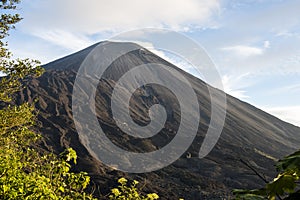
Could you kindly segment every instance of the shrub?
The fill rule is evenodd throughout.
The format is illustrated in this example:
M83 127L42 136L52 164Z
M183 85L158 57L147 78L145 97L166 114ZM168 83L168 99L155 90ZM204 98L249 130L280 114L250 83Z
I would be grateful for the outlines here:
M111 194L109 195L109 199L112 200L128 200L126 199L135 200L154 200L159 199L159 197L156 193L152 193L148 194L145 196L141 195L138 191L137 186L139 183L139 182L135 180L130 183L128 183L128 180L124 178L121 178L118 180L119 186L116 188L111 189Z

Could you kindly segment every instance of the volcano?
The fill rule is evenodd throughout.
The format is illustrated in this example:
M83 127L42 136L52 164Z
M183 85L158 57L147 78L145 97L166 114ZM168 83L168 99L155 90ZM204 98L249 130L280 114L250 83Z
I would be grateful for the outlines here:
M175 136L181 121L180 105L174 94L169 90L156 84L147 84L137 89L130 99L130 115L133 121L142 126L148 125L150 121L149 108L155 104L160 104L165 107L167 120L162 129L156 136L145 138L138 138L124 133L112 116L111 101L114 88L123 74L139 65L154 63L169 67L184 76L195 92L198 102L201 115L200 120L196 122L198 126L198 130L191 146L174 162L166 167L155 171L144 173L125 173L105 164L95 156L84 139L78 133L73 119L72 102L72 95L77 74L80 67L86 57L99 43L73 54L44 65L45 73L40 77L27 80L23 89L15 97L16 104L27 101L32 102L37 98L38 122L37 131L43 135L43 142L39 143L39 148L57 153L61 152L67 147L73 147L78 153L78 164L74 166L74 171L87 171L91 177L91 185L95 195L105 200L112 187L116 186L116 180L121 177L138 180L143 185L143 192L156 192L163 199L229 199L232 189L237 188L249 189L264 186L264 181L253 172L261 174L266 180L270 180L276 173L274 165L277 159L293 152L299 148L300 140L300 128L285 122L257 108L226 94L227 105L225 122L221 136L212 151L206 157L199 159L198 154L210 124L211 118L211 101L209 93L209 88L216 90L201 80L186 72L142 47L132 43L112 42L106 42L121 49L128 46L133 45L136 49L121 56L113 62L105 72L97 87L95 99L95 110L97 119L105 134L115 145L132 152L153 152L170 143ZM82 88L82 95L87 95L83 84ZM193 111L189 111L193 117Z

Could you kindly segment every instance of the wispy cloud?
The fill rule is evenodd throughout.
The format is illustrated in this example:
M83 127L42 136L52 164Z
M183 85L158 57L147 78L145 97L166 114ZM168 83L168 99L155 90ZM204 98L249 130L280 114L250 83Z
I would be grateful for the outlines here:
M54 44L65 48L74 51L79 50L83 48L93 44L94 42L87 37L80 35L73 34L69 32L62 30L47 30L49 31L43 30L38 30L40 31L35 31L31 33L37 37L38 37Z
M223 75L222 77L222 81L224 89L225 92L237 98L245 100L249 98L249 97L246 93L246 89L248 86L246 82L245 77L249 75L248 74L244 74L242 75L237 76L227 75Z
M264 48L267 48L265 49L270 48L270 41L266 40L265 42L264 40Z
M251 56L262 55L264 51L262 48L255 47L242 45L237 45L235 46L231 46L222 48L222 50L229 51L230 51L239 56L247 57Z
M171 28L175 30L187 30L191 27L208 25L210 21L210 17L220 12L220 4L219 0L205 0L201 1L197 0L166 0L162 1L158 0L145 1L131 0L124 1L110 0L98 0L80 1L64 0L65 1L55 0L39 2L35 0L23 3L32 12L24 13L27 20L31 22L23 25L36 29L51 29L55 28L64 29L71 31L90 34L97 33L101 31L122 31L132 29L148 27L160 27Z
M129 1L106 0L91 0L87 3L84 1L75 2L70 0L61 1L57 0L45 1L32 0L22 2L22 7L26 7L26 12L22 13L25 19L21 24L22 31L26 33L40 38L47 42L73 51L82 49L84 47L98 41L94 40L91 41L90 36L97 34L109 36L95 39L106 39L117 33L134 29L149 27L162 28L167 28L180 31L188 31L193 28L198 27L205 27L213 25L213 16L219 15L221 7L220 0L205 0L201 1L195 0L166 0L162 1L158 0L147 1L127 0Z

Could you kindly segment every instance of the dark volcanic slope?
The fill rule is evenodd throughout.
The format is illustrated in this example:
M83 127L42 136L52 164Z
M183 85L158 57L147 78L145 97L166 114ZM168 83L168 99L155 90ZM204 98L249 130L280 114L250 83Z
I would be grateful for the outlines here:
M182 196L186 199L227 198L232 188L249 188L261 186L263 182L240 160L247 162L262 174L269 178L274 175L274 160L292 152L298 148L300 143L300 128L284 122L250 105L228 95L227 100L227 114L224 128L220 139L212 152L204 159L196 158L210 121L210 101L207 86L204 82L181 70L148 51L141 48L122 56L112 64L105 75L105 79L101 79L96 98L96 108L99 122L109 138L117 145L125 145L125 149L138 152L144 152L157 149L168 143L174 136L180 122L180 112L177 100L171 92L164 88L154 85L147 85L135 92L131 100L131 114L136 123L146 124L150 121L147 112L148 108L155 103L159 102L167 106L168 120L164 128L159 135L149 139L136 139L122 133L115 123L111 116L110 99L116 81L128 70L138 65L146 63L161 63L172 67L184 75L192 85L197 95L201 111L201 119L197 136L188 151L177 161L171 165L159 171L143 174L126 174L107 167L95 159L91 157L80 141L72 119L72 90L77 71L82 61L95 46L95 45L79 52L45 65L46 73L40 78L31 80L27 83L27 87L17 97L17 102L39 98L36 106L39 110L38 119L41 125L38 130L45 136L45 142L42 147L59 153L64 147L71 146L78 151L80 159L76 169L89 172L95 185L97 185L96 193L107 194L109 188L113 186L116 179L122 176L138 179L142 182L146 181L145 191L157 192L164 199L175 199ZM135 45L128 43L113 43L120 46ZM149 95L139 95L145 93Z

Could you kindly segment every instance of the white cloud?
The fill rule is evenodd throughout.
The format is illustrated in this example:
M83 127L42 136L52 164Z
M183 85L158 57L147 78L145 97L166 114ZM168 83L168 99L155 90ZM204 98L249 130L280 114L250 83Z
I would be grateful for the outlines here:
M267 1L261 4L257 2L235 7L227 6L233 2L228 1L227 5L222 13L222 18L219 18L220 27L217 32L213 32L207 37L209 40L206 44L215 46L210 47L215 55L222 59L215 59L217 64L223 68L233 71L239 71L242 73L250 72L250 73L274 75L275 74L296 73L300 73L299 60L295 55L300 55L300 36L299 31L300 24L299 11L300 1L292 0L290 1ZM226 50L222 49L225 47L230 47ZM242 4L245 2L237 1ZM242 47L249 47L251 48L240 48Z
M30 11L23 14L28 23L23 25L37 30L44 29L64 29L70 31L74 31L82 33L93 34L102 31L120 31L139 28L150 27L160 27L171 28L177 30L188 30L190 26L201 26L208 23L211 16L219 13L220 5L219 0L205 0L201 1L197 0L153 0L149 1L129 0L125 1L109 0L100 0L78 1L66 0L62 1L58 0L43 1L34 0L23 4L29 7Z
M264 40L264 48L270 48L270 41L266 40L265 42Z
M281 107L263 108L263 110L264 110L283 120L291 123L295 125L300 127L300 119L299 115L300 111L300 106L287 106L285 107Z
M94 42L87 38L87 37L80 35L73 34L69 32L61 30L53 30L45 31L41 30L36 32L37 31L32 32L32 34L47 41L70 50L75 51L79 50L89 45L92 45Z
M300 74L300 48L299 50L300 39L284 40L286 39L278 39L276 40L272 40L272 42L268 40L263 40L252 42L256 44L260 42L261 46L236 45L232 45L228 44L218 48L213 49L211 55L213 55L218 66L222 66L223 71L234 73L249 73L259 75L277 75Z
M247 96L245 88L247 87L247 84L245 78L249 74L244 74L239 76L223 75L222 77L222 81L224 89L225 92L237 98L242 99L244 100L249 98L248 94Z
M279 31L276 35L278 37L291 37L295 36L295 34L290 32L286 30L281 30L283 31Z
M212 18L220 13L220 0L205 0L201 1L195 0L166 0L162 1L158 0L147 1L131 0L124 1L110 0L89 0L88 2L80 0L75 2L71 0L63 0L65 1L56 0L46 1L32 0L22 2L21 8L25 8L21 13L26 20L23 20L20 26L23 32L43 39L48 42L73 51L81 49L100 40L106 39L117 33L130 30L147 27L166 28L183 31L188 31L192 28L199 27L214 26Z
M238 45L234 46L231 46L222 48L222 50L229 51L230 51L237 55L245 57L260 55L262 55L264 51L263 49L255 47L242 45Z

